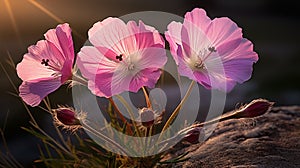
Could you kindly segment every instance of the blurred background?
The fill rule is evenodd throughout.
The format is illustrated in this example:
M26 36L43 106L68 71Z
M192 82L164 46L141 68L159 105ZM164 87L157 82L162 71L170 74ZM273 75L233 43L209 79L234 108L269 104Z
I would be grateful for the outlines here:
M276 102L276 106L287 105L300 105L300 50L299 43L300 31L299 12L300 8L296 1L288 0L283 1L265 0L253 0L249 1L233 0L153 0L146 1L136 0L119 1L115 0L50 0L0 0L0 62L5 68L14 85L18 87L22 81L17 76L14 68L7 63L10 56L15 64L21 61L23 56L27 51L27 47L42 39L44 34L48 29L56 27L58 23L68 22L73 30L73 37L76 54L87 39L87 32L95 22L100 21L110 16L120 16L141 11L160 11L172 13L181 16L196 7L205 8L209 17L228 17L237 23L243 30L244 36L253 42L255 50L259 55L259 61L255 64L252 78L244 84L236 86L227 96L225 111L235 108L236 104L249 102L255 98L264 98ZM0 72L0 127L4 132L10 151L21 163L30 165L34 159L38 159L38 151L37 144L40 143L38 139L21 129L21 127L29 127L29 118L20 99L11 94L16 92L1 67ZM72 99L70 90L65 87L50 95L53 104L70 104ZM44 129L51 129L46 126L52 121L49 115L37 108L30 108L34 115L39 121ZM4 151L3 145L0 141L0 149Z

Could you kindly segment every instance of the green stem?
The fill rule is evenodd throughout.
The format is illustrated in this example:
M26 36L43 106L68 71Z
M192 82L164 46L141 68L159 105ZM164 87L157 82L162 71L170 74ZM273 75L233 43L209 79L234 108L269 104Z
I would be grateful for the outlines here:
M149 109L152 109L152 107L150 99L147 91L145 87L143 86L142 88L145 98L147 106Z
M187 99L190 95L193 87L195 83L195 81L192 81L185 95L181 101L173 112L169 119L167 121L162 130L158 139L158 143L159 142L163 133L171 124L178 114L181 108L186 101Z
M97 136L105 141L118 148L124 155L128 155L128 154L124 148L114 141L106 136L102 134L93 128L88 125L84 122L82 122L82 126L91 133Z
M139 128L137 126L136 121L135 123L134 113L130 107L130 106L127 102L122 96L118 95L116 95L116 96L120 102L124 105L127 110L131 120L134 128L136 132L138 137L141 137L142 136L140 130L139 132Z

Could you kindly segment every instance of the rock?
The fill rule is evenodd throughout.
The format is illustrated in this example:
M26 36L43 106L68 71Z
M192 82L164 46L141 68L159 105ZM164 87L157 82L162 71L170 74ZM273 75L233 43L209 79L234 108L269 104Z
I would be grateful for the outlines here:
M288 167L286 168L300 167L300 106L291 106L289 107L275 107L268 113L252 119L232 119L218 123L217 127L209 138L204 142L192 145L188 145L183 143L177 144L174 148L170 150L169 154L166 158L174 157L189 151L188 160L184 162L176 163L172 164L171 167L223 167L221 168L227 167L244 168L249 167L253 168L274 167Z

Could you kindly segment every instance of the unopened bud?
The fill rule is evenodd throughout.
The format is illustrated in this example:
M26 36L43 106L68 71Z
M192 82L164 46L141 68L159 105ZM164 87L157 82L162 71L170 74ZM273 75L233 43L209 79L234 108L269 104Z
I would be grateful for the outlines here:
M153 110L148 108L144 108L139 111L140 115L140 119L143 126L146 127L150 127L154 124L155 118L155 114Z
M254 100L245 106L240 109L234 114L234 118L251 118L259 116L264 114L270 111L270 110L274 104L274 102L269 102L268 100L262 99L258 99Z
M53 110L54 119L56 124L65 128L69 129L73 129L73 130L78 128L82 125L80 125L80 121L78 116L73 108L69 107L63 107L61 106L57 109Z
M193 144L195 144L199 142L199 138L201 130L201 128L199 127L195 127L193 128L187 132L183 139L183 140Z

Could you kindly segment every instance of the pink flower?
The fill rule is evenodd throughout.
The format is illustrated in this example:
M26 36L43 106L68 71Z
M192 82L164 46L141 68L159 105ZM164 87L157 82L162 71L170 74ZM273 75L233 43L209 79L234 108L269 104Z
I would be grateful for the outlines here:
M68 24L67 23L56 26L56 29L51 29L44 35L47 40L42 40L38 41L36 45L33 45L28 48L28 53L24 55L23 59L17 66L17 70L18 76L24 81L19 88L20 96L24 101L26 103L31 106L37 106L41 101L45 97L52 92L58 89L65 82L72 77L72 67L74 59L74 51L72 38L71 34L71 30Z
M88 87L95 95L103 97L110 97L119 94L124 91L129 91L136 92L143 86L154 87L161 74L160 68L166 63L167 59L164 47L164 41L157 30L152 27L146 25L140 21L138 26L134 21L130 21L126 24L121 20L117 18L109 18L97 23L89 30L89 40L94 46L84 46L79 53L77 63L80 70L83 76L88 79Z
M168 30L165 34L165 36L170 45L171 52L178 66L178 70L180 74L198 82L208 89L212 88L230 92L237 83L243 83L251 77L252 71L252 66L258 59L258 55L254 52L252 43L248 40L242 37L242 30L232 21L228 18L218 18L211 20L203 9L196 8L191 12L186 13L183 24L175 22L170 23L168 26Z

